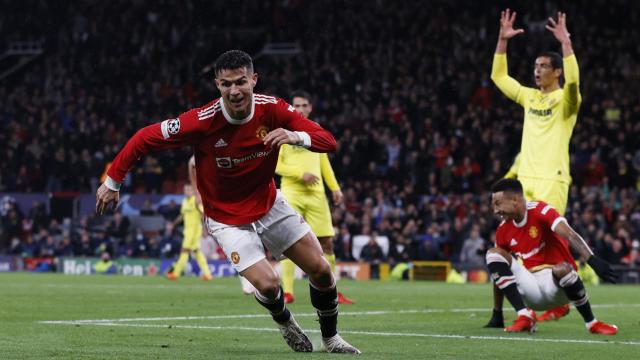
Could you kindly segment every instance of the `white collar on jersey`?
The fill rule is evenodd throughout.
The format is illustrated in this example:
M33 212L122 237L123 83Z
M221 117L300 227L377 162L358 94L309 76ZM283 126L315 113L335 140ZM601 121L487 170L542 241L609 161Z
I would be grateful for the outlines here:
M512 220L515 226L519 228L523 227L527 222L528 213L528 209L527 209L523 218L519 223L516 223L515 220Z
M224 100L221 96L220 100L222 111L225 118L230 124L237 125L245 124L251 120L254 114L255 108L255 97L256 96L252 95L251 106L251 111L249 115L245 118L243 119L235 119L228 113L226 108L224 104Z

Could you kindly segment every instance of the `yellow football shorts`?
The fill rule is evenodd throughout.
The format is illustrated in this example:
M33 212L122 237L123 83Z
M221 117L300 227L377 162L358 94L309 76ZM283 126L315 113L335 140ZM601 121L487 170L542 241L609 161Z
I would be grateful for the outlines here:
M311 192L307 193L289 192L281 190L283 194L291 206L303 217L317 237L330 237L335 235L328 200L323 192Z
M530 201L543 201L553 206L562 216L565 213L568 199L569 188L569 184L553 180L540 179L524 177L518 177L518 180L522 183L525 197Z
M202 226L200 225L193 227L185 227L183 232L184 234L184 238L182 244L182 248L192 250L196 250L200 249L200 242L202 235Z

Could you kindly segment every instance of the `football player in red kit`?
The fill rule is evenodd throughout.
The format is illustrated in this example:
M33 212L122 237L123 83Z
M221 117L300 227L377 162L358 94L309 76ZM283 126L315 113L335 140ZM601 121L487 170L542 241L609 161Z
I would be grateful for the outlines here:
M238 50L232 50L222 54L215 62L215 83L222 96L204 106L187 111L178 117L142 128L127 143L113 161L106 180L97 191L96 211L101 214L107 206L118 202L120 186L126 173L139 158L152 151L192 146L195 158L198 190L202 198L207 229L220 245L236 270L256 288L255 295L257 302L268 309L287 343L295 351L312 352L312 344L285 305L279 277L265 257L265 245L275 257L287 257L309 275L311 301L318 313L324 350L336 353L361 353L357 349L342 339L337 332L338 303L335 281L318 240L302 217L294 211L277 189L273 180L280 146L284 144L297 145L316 152L330 152L336 150L336 141L330 133L301 115L290 105L279 98L253 93L259 75L253 71L253 63L250 55Z
M587 329L592 333L608 335L615 335L618 330L616 326L598 321L593 315L583 283L576 272L577 268L569 249L569 244L582 261L586 261L604 281L614 282L617 277L607 262L595 256L580 235L575 232L564 218L551 206L543 202L527 202L523 194L523 188L520 182L514 179L502 179L492 187L492 202L494 213L503 220L496 232L496 247L489 250L485 256L492 280L518 313L518 317L511 326L504 328L509 332L533 332L536 328L536 318L533 310L546 310L571 301L585 321ZM521 265L514 256L522 260Z

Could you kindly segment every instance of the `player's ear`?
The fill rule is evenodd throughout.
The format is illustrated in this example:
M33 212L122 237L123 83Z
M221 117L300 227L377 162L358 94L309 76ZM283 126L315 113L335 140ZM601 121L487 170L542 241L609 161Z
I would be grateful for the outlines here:
M559 68L558 69L554 69L554 75L560 80L562 76L563 70Z
M215 78L214 80L216 88L220 91L221 91L221 85L220 85L221 83L219 79Z
M258 79L258 73L256 73L254 72L251 76L250 80L251 82L252 87L255 87L257 83Z

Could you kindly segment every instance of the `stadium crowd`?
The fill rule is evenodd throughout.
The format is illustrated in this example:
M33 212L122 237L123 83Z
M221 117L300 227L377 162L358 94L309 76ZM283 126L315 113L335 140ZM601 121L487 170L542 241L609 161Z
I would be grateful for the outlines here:
M313 118L335 134L340 149L330 157L345 196L344 205L333 208L336 256L343 260L353 260L352 239L358 235L388 237L391 246L387 255L367 247L363 258L373 261L403 262L410 259L450 260L463 266L484 266L480 253L493 239L496 223L490 207L490 185L505 174L519 150L523 110L500 94L488 78L498 30L499 4L453 1L379 1L367 3L338 1L266 1L216 2L184 1L178 6L166 1L56 2L0 0L3 10L0 23L1 47L18 40L44 40L45 52L42 57L0 83L0 192L94 192L107 164L137 128L172 117L189 108L202 105L216 96L211 73L203 69L220 53L241 40L248 52L258 55L266 42L295 42L302 52L286 56L255 56L259 92L283 96L300 87L314 94ZM638 48L640 7L634 2L596 0L564 3L581 73L582 106L571 142L572 185L566 217L605 260L615 264L640 264L640 120ZM126 217L117 214L99 231L92 231L93 218L58 220L40 203L24 214L6 200L1 209L0 253L28 256L51 255L96 256L105 251L117 256L173 257L180 245L180 235L169 222L165 232L150 237L134 229L129 231ZM124 192L155 193L175 190L166 185L185 178L190 148L177 152L157 153L142 160L127 179ZM556 46L550 34L510 43L509 56L511 75L530 86L535 55ZM556 10L545 1L519 6L520 24L528 34L543 34L547 16ZM175 212L165 211L163 215L170 221Z

